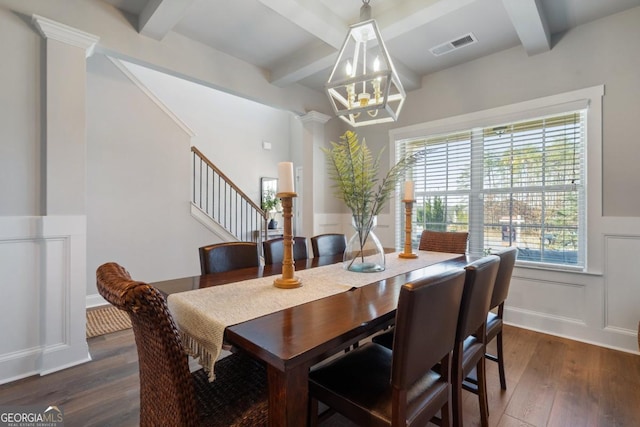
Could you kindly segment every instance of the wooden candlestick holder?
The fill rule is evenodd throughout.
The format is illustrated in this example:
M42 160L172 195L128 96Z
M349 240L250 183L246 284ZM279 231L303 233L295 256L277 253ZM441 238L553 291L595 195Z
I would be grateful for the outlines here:
M292 212L293 198L298 196L294 193L284 192L275 194L282 202L284 224L283 225L283 253L282 276L274 280L274 286L279 288L290 289L302 286L301 280L294 276L295 270L295 266L293 256L293 250L292 221L293 214Z
M412 252L412 244L411 235L412 227L411 223L412 213L412 207L415 200L402 200L403 203L405 203L405 238L404 251L399 254L399 258L417 258L417 254Z

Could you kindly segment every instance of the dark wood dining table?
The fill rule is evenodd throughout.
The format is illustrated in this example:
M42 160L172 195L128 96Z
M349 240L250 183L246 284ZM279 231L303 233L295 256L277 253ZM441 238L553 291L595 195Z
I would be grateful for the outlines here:
M312 366L345 349L389 325L393 324L401 285L425 276L463 267L478 257L462 256L455 258L330 296L227 327L224 334L225 341L267 364L269 395L269 426L303 426L307 424L308 392L308 372ZM270 265L152 283L165 297L173 293L214 286L267 276L281 274L282 265ZM295 262L296 271L341 262L343 256L314 258Z

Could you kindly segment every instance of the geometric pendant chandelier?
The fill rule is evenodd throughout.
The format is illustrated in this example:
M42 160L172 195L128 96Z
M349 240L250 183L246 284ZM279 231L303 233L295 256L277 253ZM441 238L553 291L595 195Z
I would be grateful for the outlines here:
M353 127L396 121L405 99L406 95L380 34L376 21L371 16L370 0L364 0L360 12L360 22L351 26L337 58L336 62L326 85L326 89L335 114Z

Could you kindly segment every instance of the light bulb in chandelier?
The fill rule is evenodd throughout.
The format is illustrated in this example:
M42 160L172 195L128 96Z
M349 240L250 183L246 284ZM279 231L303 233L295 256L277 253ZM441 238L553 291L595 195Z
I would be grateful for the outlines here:
M369 102L371 97L369 93L365 92L358 94L358 100L361 107L365 107L369 105Z

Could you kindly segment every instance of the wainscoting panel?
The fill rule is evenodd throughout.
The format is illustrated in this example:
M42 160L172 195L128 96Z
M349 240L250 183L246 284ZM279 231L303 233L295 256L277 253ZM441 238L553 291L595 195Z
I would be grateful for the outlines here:
M356 232L351 223L351 214L345 213L341 214L314 214L314 235L330 233L342 233L346 235L347 241ZM394 248L394 236L393 217L388 214L379 214L376 228L374 231L384 248Z
M68 237L61 237L57 238L43 238L45 256L41 258L41 271L45 273L44 279L47 284L44 288L43 298L39 299L42 306L40 312L45 314L46 323L43 327L47 347L65 345L67 340L67 332L69 325L68 313L69 283L65 266L70 264L68 252L70 243Z
M342 214L322 214L316 213L313 217L314 221L313 228L313 235L332 233L343 233L347 235L347 240L351 235L352 227L346 228L346 224L350 224L350 218L347 222L346 218L349 216ZM314 236L304 236L309 238Z
M510 287L508 305L511 310L524 310L531 314L536 314L540 316L549 317L586 325L586 291L584 285L547 280L530 279L521 277L513 277ZM553 298L548 297L553 294Z
M90 360L85 334L86 254L86 218L82 216L60 216L56 217L0 217L0 275L3 279L3 297L0 301L0 323L5 325L3 335L6 339L0 340L0 384L35 374L45 374Z
M605 236L605 278L605 327L610 328L615 328L627 331L632 334L636 333L640 319L640 276L638 268L640 264L640 236L610 236Z
M0 299L0 315L3 319L2 324L12 326L3 328L3 338L0 342L0 364L10 354L14 354L40 346L39 285L38 269L33 265L35 260L39 259L42 243L34 240L12 239L0 240L0 257L3 261L0 265L0 276L3 282L2 291L3 295ZM30 261L27 262L4 262L17 259Z
M637 353L637 323L640 316L638 297L638 278L634 279L631 272L637 260L625 259L625 254L640 254L640 243L634 239L628 239L627 237L609 241L608 250L609 256L604 258L605 275L515 267L508 298L505 304L505 322L517 326L611 348Z

